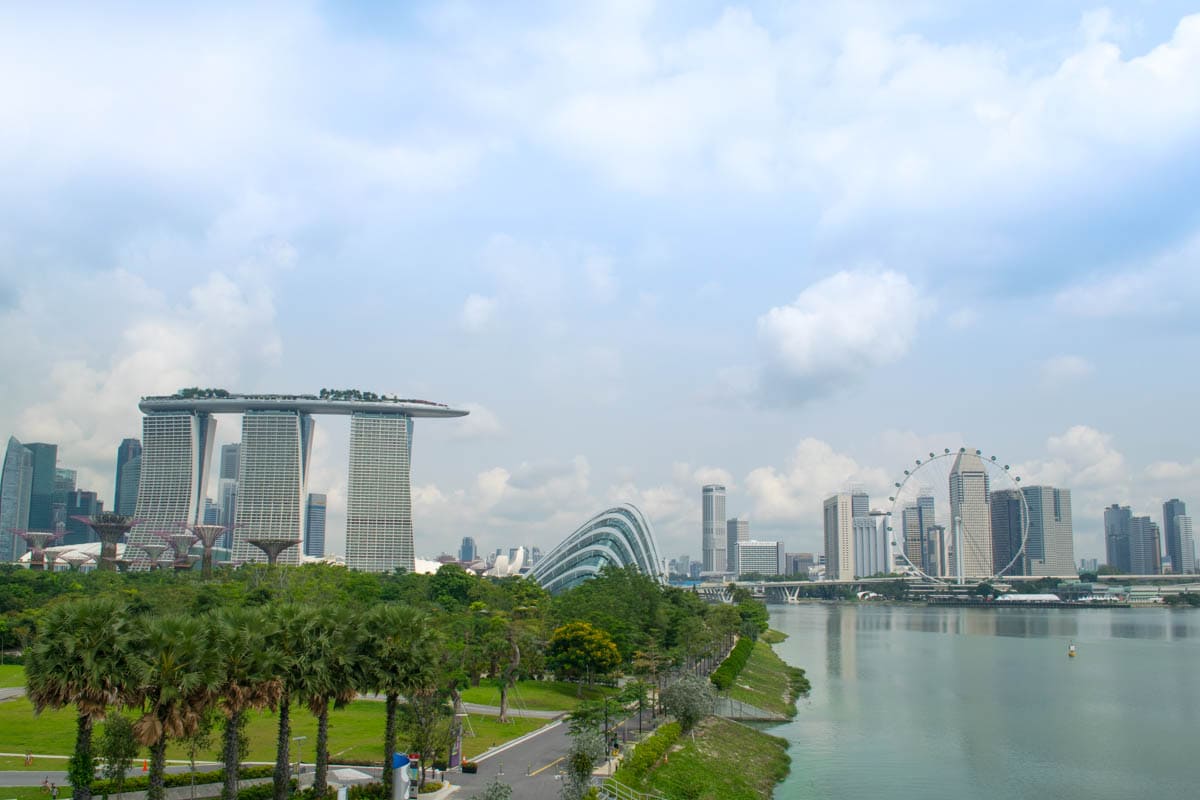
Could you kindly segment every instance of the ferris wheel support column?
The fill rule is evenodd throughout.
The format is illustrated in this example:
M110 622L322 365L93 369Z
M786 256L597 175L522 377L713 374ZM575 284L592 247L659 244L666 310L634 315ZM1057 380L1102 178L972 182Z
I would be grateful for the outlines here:
M960 585L965 583L962 548L961 516L955 516L953 525L954 533L955 556L956 566L956 582Z

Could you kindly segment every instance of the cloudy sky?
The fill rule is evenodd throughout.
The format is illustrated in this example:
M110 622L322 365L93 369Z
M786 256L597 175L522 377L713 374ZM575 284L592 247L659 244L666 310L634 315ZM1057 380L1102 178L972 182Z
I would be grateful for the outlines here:
M0 434L60 443L60 461L111 502L113 460L120 437L140 434L137 397L194 385L263 392L355 387L468 405L468 419L417 423L413 472L418 552L435 555L473 534L483 547L552 543L605 504L632 500L651 516L666 554L699 554L699 485L715 479L729 486L728 513L749 516L755 537L785 539L789 550L818 550L821 497L852 482L881 493L917 455L969 443L1014 464L1024 477L1073 489L1078 556L1103 556L1100 509L1117 501L1158 518L1167 496L1200 504L1200 378L1195 369L1200 332L1200 19L1182 3L1147 0L1111 7L1057 3L880 2L723 4L630 2L599 4L405 3L347 8L347 4L23 4L0 13ZM332 550L341 551L348 428L344 418L319 418L310 490L330 493ZM221 419L218 440L238 439L238 419Z

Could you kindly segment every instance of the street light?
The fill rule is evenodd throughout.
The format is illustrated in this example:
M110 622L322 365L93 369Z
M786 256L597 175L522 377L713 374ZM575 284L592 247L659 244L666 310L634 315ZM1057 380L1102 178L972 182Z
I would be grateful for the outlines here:
M301 735L292 738L292 741L297 743L297 761L296 774L300 775L302 771L302 766L301 749L299 743L306 741L306 736Z

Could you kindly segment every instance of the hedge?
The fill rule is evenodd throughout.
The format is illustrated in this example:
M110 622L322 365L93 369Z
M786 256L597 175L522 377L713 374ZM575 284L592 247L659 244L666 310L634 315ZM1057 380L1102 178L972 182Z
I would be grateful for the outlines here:
M745 666L753 650L754 642L744 637L739 639L727 657L710 676L710 680L718 689L723 691L731 688L735 680Z
M237 800L271 800L274 796L274 786L270 783L264 783L241 789L238 793ZM298 783L296 779L289 780L289 788L288 795L290 796L296 792L298 788Z
M165 773L163 785L167 788L192 785L193 779L196 785L223 782L225 774L223 769L217 771L190 773ZM246 766L239 770L239 780L273 777L274 766ZM147 789L149 784L149 777L144 775L125 779L120 791L125 792L139 791ZM116 794L118 789L116 782L111 780L94 780L91 785L91 793L95 795Z
M665 755L667 751L681 736L681 728L678 722L663 724L651 735L635 747L633 753L623 761L615 777L628 785L636 785L657 762Z

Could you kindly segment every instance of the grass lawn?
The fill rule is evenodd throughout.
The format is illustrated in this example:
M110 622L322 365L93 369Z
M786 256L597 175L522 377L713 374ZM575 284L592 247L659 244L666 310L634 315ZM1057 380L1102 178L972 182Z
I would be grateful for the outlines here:
M788 634L773 629L769 629L759 637L764 642L771 645L780 643L788 638Z
M760 641L755 644L749 660L728 691L730 697L764 710L792 717L796 713L791 685L792 669L765 643Z
M578 684L559 681L541 681L527 680L518 682L516 686L509 691L509 702L511 708L557 711L572 711L581 699L592 700L600 699L603 695L616 693L615 689L601 686L583 687L582 698L576 697L579 690ZM480 686L470 687L462 693L464 702L487 705L498 706L500 701L499 687L482 684Z
M683 736L669 752L666 763L661 763L646 776L644 785L671 797L685 797L700 800L755 800L770 796L775 785L787 775L790 767L786 741L741 724L711 716L696 729L694 742L690 736Z
M17 665L6 664L0 666L0 688L23 687L25 683L24 669L23 666Z
M43 790L39 785L34 787L0 787L0 800L49 800L49 794ZM60 789L60 800L70 797L70 787L68 786Z
M47 712L35 717L28 699L18 698L0 704L0 752L32 752L68 755L74 745L75 723L74 709ZM382 760L382 743L384 724L384 703L372 701L358 701L330 713L330 751L332 760ZM477 737L464 737L464 749L471 757L494 745L530 732L548 721L539 719L517 719L512 723L500 725L493 717L470 715ZM274 761L277 718L271 711L254 714L247 728L250 745L247 761ZM316 720L304 707L292 708L292 737L307 736L306 740L299 743L301 757L310 763L315 754ZM220 747L219 730L214 733L212 746L196 758L208 761L216 760ZM4 769L47 769L48 760L38 758L32 768L23 767L23 759L15 758ZM187 757L182 748L173 744L168 749L168 758L181 760ZM100 736L101 722L96 733L96 739Z

